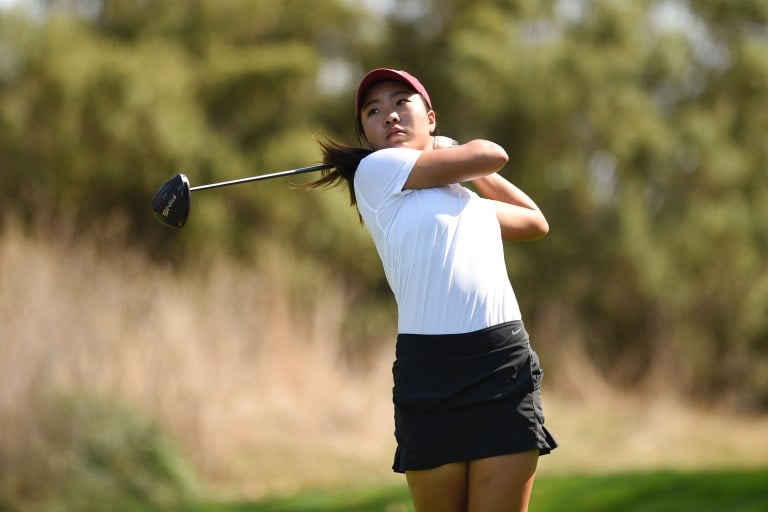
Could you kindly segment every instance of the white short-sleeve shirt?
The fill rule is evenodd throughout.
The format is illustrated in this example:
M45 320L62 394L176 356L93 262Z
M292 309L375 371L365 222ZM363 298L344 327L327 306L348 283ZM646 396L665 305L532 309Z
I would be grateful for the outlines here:
M426 189L402 189L421 151L404 148L390 148L374 152L361 161L354 178L357 205L364 222L373 239L398 306L398 329L400 333L419 334L449 334L470 332L521 318L519 307L506 270L500 228L493 203L458 184Z

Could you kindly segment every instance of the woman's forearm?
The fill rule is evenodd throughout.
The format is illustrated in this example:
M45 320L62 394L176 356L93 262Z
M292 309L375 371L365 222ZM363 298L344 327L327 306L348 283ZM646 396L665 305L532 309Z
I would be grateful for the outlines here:
M520 206L535 210L540 210L533 200L519 188L497 173L493 173L473 180L472 183L476 188L480 195L488 199L491 199L509 204Z
M534 201L519 188L498 174L494 173L471 181L482 197L497 202L497 215L501 228L503 239L508 241L531 240L539 239L548 233L549 227L545 217Z

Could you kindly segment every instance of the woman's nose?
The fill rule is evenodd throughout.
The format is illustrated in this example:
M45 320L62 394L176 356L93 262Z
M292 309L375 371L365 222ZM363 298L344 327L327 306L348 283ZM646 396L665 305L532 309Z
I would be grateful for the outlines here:
M385 120L386 124L389 124L396 123L399 119L396 112L392 111L387 115Z

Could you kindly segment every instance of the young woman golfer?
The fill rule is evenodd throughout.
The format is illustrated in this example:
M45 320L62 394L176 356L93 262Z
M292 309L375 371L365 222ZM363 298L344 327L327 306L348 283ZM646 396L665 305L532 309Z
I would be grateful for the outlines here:
M425 87L408 72L377 68L363 77L358 89L355 109L359 133L370 149L323 142L324 162L335 165L309 187L347 183L351 199L372 237L398 305L398 331L395 362L393 366L396 451L393 470L405 473L416 512L494 512L527 510L539 456L556 448L556 442L544 426L540 397L541 369L522 321L518 303L506 272L502 240L535 240L548 233L548 223L536 204L521 190L496 173L509 161L505 150L491 141L475 140L459 145L446 137L435 136L436 115ZM471 183L480 196L460 184Z

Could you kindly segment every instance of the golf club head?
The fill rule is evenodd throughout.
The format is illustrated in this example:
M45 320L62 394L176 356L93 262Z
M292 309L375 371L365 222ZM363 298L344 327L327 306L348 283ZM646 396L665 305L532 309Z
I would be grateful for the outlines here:
M153 197L152 204L153 211L158 219L167 226L178 229L184 226L188 218L190 207L190 186L187 177L183 174L177 174L160 187Z

